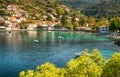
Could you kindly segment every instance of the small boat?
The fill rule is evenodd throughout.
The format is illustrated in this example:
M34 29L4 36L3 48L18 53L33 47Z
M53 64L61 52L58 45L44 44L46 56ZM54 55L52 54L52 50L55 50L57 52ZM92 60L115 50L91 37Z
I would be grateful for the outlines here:
M51 31L48 31L48 33L51 33Z
M85 52L83 51L81 52L75 53L75 58L79 57L80 56Z
M59 36L58 35L58 39L63 39L65 37Z
M90 54L83 51L80 52L76 53L75 54L75 58L77 58L83 55L90 56L92 56Z
M39 43L41 41L37 40L34 40L35 43Z
M75 53L75 58L76 58L82 55L81 53Z

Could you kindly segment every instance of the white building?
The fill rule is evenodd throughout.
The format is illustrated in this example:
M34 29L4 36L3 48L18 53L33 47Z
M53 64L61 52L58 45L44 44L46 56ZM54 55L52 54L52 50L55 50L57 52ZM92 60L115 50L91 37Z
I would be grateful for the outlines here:
M7 8L9 10L16 10L18 8L14 5L8 5Z
M28 24L27 30L28 29L29 30L33 30L37 28L37 24L35 23L32 23Z
M107 26L102 26L100 27L99 28L99 32L101 33L105 33L106 34L107 33L111 33L109 31L109 27Z
M5 30L7 28L4 26L0 26L0 30Z

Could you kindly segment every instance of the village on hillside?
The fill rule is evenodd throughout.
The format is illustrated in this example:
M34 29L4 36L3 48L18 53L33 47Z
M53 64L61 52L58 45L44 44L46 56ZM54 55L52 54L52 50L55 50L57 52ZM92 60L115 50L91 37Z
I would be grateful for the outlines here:
M39 29L48 30L57 30L68 31L73 29L81 31L82 30L89 31L87 32L96 30L98 31L102 34L110 34L110 32L108 24L111 23L108 20L104 19L96 23L95 24L96 20L95 19L91 17L92 18L88 18L87 22L85 23L85 17L83 17L84 19L80 19L80 17L71 16L69 15L64 16L61 14L62 15L58 15L58 13L54 12L53 13L49 13L46 15L42 15L43 20L36 19L38 18L36 17L40 15L38 14L32 14L27 11L24 11L26 10L19 8L22 7L15 4L10 4L8 5L4 8L1 9L8 15L2 15L1 13L0 18L0 30L19 30L23 29L30 30L35 30ZM62 14L61 8L65 10L63 11L70 13L70 10L67 6L63 5L59 5L60 8L57 10L60 10ZM119 36L119 32L115 33L117 32L112 32L111 34L117 36ZM83 23L84 21L84 25L82 26L83 25L79 25ZM68 25L64 24L67 22ZM79 23L77 22L80 22L80 24ZM62 24L62 28L61 26ZM66 19L68 20L65 20ZM64 26L65 25L67 26ZM100 26L97 26L98 25Z
M57 21L56 22L56 18L53 14L49 14L53 20L54 21L45 21L41 20L43 21L39 20L36 20L35 16L34 16L26 11L20 8L16 5L12 4L9 5L5 7L7 8L3 8L2 10L5 10L7 14L10 14L5 16L0 16L0 29L3 30L18 30L22 29L33 30L39 28L47 29L52 30L53 30L55 25L61 22ZM62 6L61 4L61 7L67 10L69 10L66 6ZM47 18L47 14L46 16L43 16L43 18ZM28 22L26 23L24 25L24 22ZM38 15L40 14L36 14L34 15Z
M34 15L30 13L29 12L24 10L20 8L21 7L15 4L10 4L8 5L4 8L1 9L4 10L7 15L1 15L0 18L0 30L19 30L23 29L30 30L35 30L41 28L39 29L50 30L56 30L69 31L70 29L65 27L58 27L61 26L61 21L63 21L64 24L67 21L65 20L64 20L65 19L67 19L68 22L71 22L72 22L74 17L73 17L69 15L65 15L67 16L63 17L63 15L59 15L59 16L58 18L57 16L58 14L55 12L47 14L49 15L44 15L41 17L45 20L41 20L37 19L37 16L39 16L39 14L34 14ZM81 28L78 23L80 19L78 18L80 17L75 17L74 21L75 21L74 27L75 25L76 27L76 29L81 30L79 29L84 30L91 31L91 27L90 29L88 22L85 26L81 26ZM70 12L70 11L69 7L68 7L64 5L59 5L60 9L61 9L61 8L65 10L63 11L69 12ZM72 26L70 23L68 23L68 26L67 27L73 28L73 24ZM61 17L65 18L63 20L61 20L59 20L63 18ZM109 29L105 28L107 32L107 30ZM105 30L104 31L105 33Z

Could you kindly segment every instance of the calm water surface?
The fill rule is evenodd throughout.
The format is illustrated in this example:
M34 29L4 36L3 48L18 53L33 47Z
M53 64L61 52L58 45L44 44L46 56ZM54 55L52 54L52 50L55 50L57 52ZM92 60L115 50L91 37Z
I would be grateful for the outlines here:
M5 32L0 32L0 77L18 77L20 71L25 70L31 69L35 69L37 66L42 64L48 61L53 63L57 66L60 67L64 67L67 61L68 61L72 58L73 58L75 53L78 52L82 51L87 48L91 50L94 48L98 48L103 56L108 58L112 56L115 51L120 51L120 47L114 45L113 41L111 39L101 36L96 36L94 35L77 32L59 32L51 31L53 32L43 31L15 31L11 33L10 34ZM40 40L40 43L36 43L33 41L37 39L38 40ZM65 37L62 39L58 39L58 35L59 36Z

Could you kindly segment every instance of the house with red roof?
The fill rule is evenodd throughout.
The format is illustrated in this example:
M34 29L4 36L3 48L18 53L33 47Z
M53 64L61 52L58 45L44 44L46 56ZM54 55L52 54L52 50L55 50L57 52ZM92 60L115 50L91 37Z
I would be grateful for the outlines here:
M38 24L36 23L28 23L27 26L28 24L27 30L33 30L37 29Z
M54 27L57 23L58 25L58 22L52 21L41 21L37 23L39 24L38 25L42 27L43 29L47 29L50 30L54 29Z
M8 25L8 28L11 28L11 30L20 30L20 26L18 22L16 21L10 21Z

